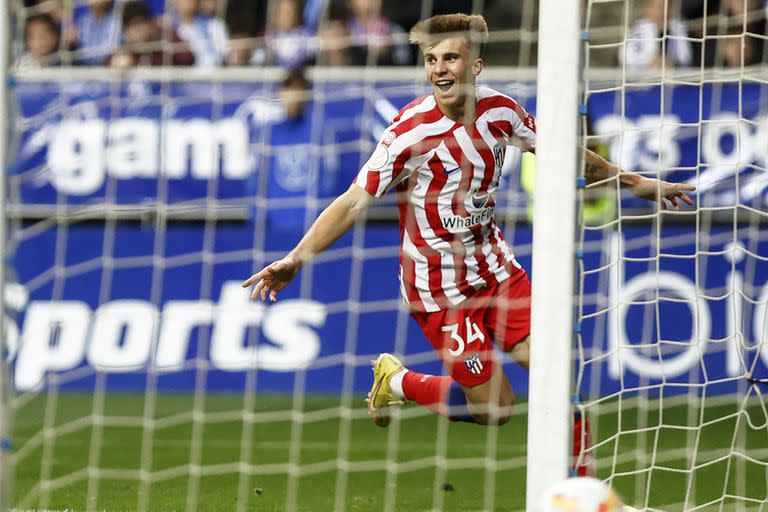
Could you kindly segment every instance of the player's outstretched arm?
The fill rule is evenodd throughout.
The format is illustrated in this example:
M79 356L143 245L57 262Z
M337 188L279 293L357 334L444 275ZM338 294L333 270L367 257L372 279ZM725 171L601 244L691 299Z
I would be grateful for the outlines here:
M621 170L589 149L585 149L585 178L589 184L598 184L610 179L617 178L621 186L629 189L637 196L660 204L663 209L672 208L679 211L681 202L693 206L693 201L685 192L695 190L695 186L679 183L672 183L657 179L644 177L638 174Z
M262 301L266 301L268 296L272 302L277 301L277 293L290 283L301 268L318 254L326 249L351 228L363 214L374 199L372 195L353 183L347 191L338 197L323 211L298 244L290 253L280 260L274 262L245 280L242 285L244 289L255 284L251 297L254 301L259 295Z

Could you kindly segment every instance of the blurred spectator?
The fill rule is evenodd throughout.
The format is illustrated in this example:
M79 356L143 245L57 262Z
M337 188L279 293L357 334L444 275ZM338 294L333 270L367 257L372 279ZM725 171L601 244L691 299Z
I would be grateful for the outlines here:
M351 40L351 44L358 50L352 53L354 64L363 65L368 63L369 59L374 63L381 65L402 65L409 64L411 60L411 49L408 43L407 38L402 28L381 16L381 0L348 0L348 7L351 15L346 24Z
M768 3L762 0L682 0L682 16L687 22L690 35L695 38L702 38L703 42L692 43L693 53L693 62L697 65L702 62L707 67L718 65L733 63L734 48L728 48L731 38L724 38L711 37L729 34L745 34L745 66L765 60L764 50L766 45L763 38L768 32L766 21ZM731 51L731 58L726 54ZM731 41L730 46L736 44Z
M22 0L21 2L23 6L27 11L29 15L38 14L50 14L58 25L65 17L65 10L61 0Z
M224 10L225 4L218 0L200 0L199 10L201 15L209 18L220 17L224 14Z
M115 50L119 44L122 28L121 7L111 0L89 0L87 9L75 13L75 32L72 38L78 50L76 62L91 65L102 64Z
M36 68L59 65L60 61L57 52L59 45L59 32L58 25L52 15L47 13L31 15L26 20L24 31L24 53L16 60L16 68Z
M171 17L171 25L176 31L181 39L186 41L195 57L195 62L198 67L211 67L219 65L225 61L227 54L228 35L226 27L220 19L204 16L200 11L200 0L173 0L175 15Z
M300 6L297 0L277 0L273 3L272 22L268 25L265 39L266 45L266 54L259 58L262 62L254 62L258 64L268 63L291 69L304 67L314 58L315 46L314 38L302 23Z
M227 57L226 58L226 65L231 66L246 66L251 65L254 53L253 50L254 39L247 32L233 31L230 32Z
M225 18L228 26L232 30L236 26L241 30L246 31L251 37L264 34L266 30L266 24L268 17L268 12L267 7L271 0L226 0L225 5L226 9Z
M193 56L186 44L171 29L165 29L166 35L164 42L163 33L160 27L152 18L152 14L147 4L140 0L126 2L123 9L122 23L124 44L107 60L108 64L114 67L124 68L136 66L183 65L193 65L195 61Z
M301 69L289 71L282 81L278 91L282 112L264 128L263 136L269 141L271 151L265 155L268 172L265 183L267 197L277 200L278 207L272 208L267 212L267 221L271 228L289 232L299 232L303 229L307 215L306 199L318 193L324 198L333 190L323 190L323 184L328 177L320 172L321 163L314 155L311 149L318 119L313 120L312 111L308 108L311 86ZM293 200L293 205L280 205L283 200ZM258 175L254 175L255 180L261 179ZM319 177L322 183L316 183Z
M402 28L383 17L380 11L380 0L348 0L345 5L329 3L328 20L318 31L323 52L319 59L321 64L336 66L352 65L357 66L366 65L370 62L379 65L404 65L412 63L412 51L407 42L407 38Z
M723 45L723 65L727 68L741 68L743 64L744 66L756 63L757 59L757 45L755 39L751 37L742 37L742 32L740 28L733 28L729 30L729 36L721 40ZM742 59L742 49L743 51L743 62Z
M625 64L628 70L637 70L661 68L665 57L668 66L686 67L691 65L692 59L692 51L685 26L679 17L679 4L673 0L647 0L643 10L643 17L632 25L628 39L626 43L619 53L619 62ZM665 38L665 5L667 10L667 29ZM662 52L662 43L665 49Z
M293 120L300 118L304 115L306 104L308 103L311 87L310 83L302 69L294 69L285 76L280 85L279 96L285 112L286 119Z
M320 64L331 66L343 66L364 63L364 57L358 56L354 59L352 58L348 39L349 35L346 24L341 20L329 20L320 30L319 40L321 40L321 54L318 60Z

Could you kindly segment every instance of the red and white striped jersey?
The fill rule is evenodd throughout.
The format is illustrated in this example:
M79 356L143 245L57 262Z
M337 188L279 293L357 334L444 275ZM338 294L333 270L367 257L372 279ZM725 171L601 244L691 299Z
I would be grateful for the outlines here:
M507 145L515 145L526 151L535 147L535 120L519 104L509 97L489 88L477 87L476 120L470 127L454 121L442 114L432 95L419 98L403 108L383 135L372 155L359 172L354 182L377 198L393 188L397 190L401 232L400 279L404 300L417 310L431 312L453 307L470 297L477 289L503 281L520 268L495 221L494 214L495 196Z

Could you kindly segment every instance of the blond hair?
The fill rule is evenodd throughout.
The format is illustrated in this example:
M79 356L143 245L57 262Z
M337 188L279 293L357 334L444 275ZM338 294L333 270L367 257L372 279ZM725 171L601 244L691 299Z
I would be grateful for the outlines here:
M486 22L482 15L471 15L456 13L457 14L439 15L420 21L411 29L409 37L410 43L419 45L422 49L435 44L444 39L452 37L464 37L471 48L477 49L479 55L488 39L488 30Z

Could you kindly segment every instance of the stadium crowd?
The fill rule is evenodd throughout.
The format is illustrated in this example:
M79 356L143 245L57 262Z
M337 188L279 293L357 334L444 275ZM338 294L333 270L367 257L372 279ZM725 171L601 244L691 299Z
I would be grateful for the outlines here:
M407 32L422 16L455 12L473 12L473 0L443 0L422 5L421 1L375 0L10 0L13 8L17 67L82 66L193 65L199 67L276 65L290 70L314 64L338 66L381 65L407 65L416 63L416 52L407 44ZM598 24L604 35L612 26L616 35L603 40L612 44L610 55L593 55L593 65L613 66L622 65L631 70L667 67L739 67L766 61L765 41L768 0L645 0L633 3L628 20L622 4L614 2L604 14L593 13L592 28ZM536 1L524 2L485 0L482 12L498 35L491 40L487 57L493 64L535 66ZM630 27L625 40L626 25Z
M16 63L19 68L67 65L128 67L140 65L219 66L280 66L290 70L313 64L338 66L381 65L406 65L416 63L416 52L408 45L407 32L423 15L473 11L473 0L443 0L429 3L433 9L424 14L422 1L390 0L13 0ZM628 32L609 59L592 63L607 66L623 65L630 71L661 67L662 63L669 67L741 67L766 61L768 0L642 0L630 15ZM491 31L502 30L509 34L498 39L495 64L535 65L535 8L523 27L524 2L484 1L484 16L491 21ZM615 27L624 34L624 7L596 20ZM514 56L525 43L534 48L528 63Z

